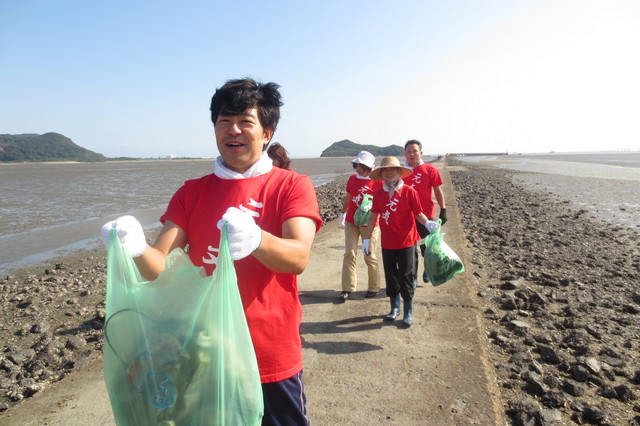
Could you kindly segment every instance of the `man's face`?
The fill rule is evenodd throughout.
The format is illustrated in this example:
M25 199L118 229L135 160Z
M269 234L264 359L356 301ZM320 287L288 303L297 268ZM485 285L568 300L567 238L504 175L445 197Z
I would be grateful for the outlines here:
M216 136L217 146L226 167L239 173L243 173L261 158L264 146L268 143L271 138L274 130L270 128L263 128L258 117L258 110L254 107L250 107L244 113L237 115L219 115L214 126Z
M386 168L382 168L381 175L384 181L388 183L392 183L400 179L400 169L396 167L390 167Z
M409 144L405 149L405 157L408 163L411 167L415 167L419 165L422 156L422 152L417 144Z

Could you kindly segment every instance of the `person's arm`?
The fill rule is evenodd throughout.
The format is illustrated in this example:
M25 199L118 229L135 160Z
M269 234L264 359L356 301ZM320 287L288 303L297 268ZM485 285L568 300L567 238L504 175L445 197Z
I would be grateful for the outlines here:
M441 225L444 225L447 221L447 211L445 203L444 196L442 190L440 186L436 186L438 187L434 187L434 193L437 201L440 207L439 219L441 220Z
M178 247L184 248L187 242L186 233L180 227L170 220L167 220L159 234L153 246L147 246L141 256L133 258L142 276L148 280L155 280L164 269L167 255L174 249Z
M283 224L282 231L283 237L279 238L261 229L261 243L257 250L251 254L269 269L275 272L286 273L290 273L298 275L304 271L308 262L316 230L316 223L311 218L303 217L294 217L286 220Z
M375 213L371 212L366 228L363 231L362 238L363 240L372 238L371 237L371 235L375 226L378 214L379 213Z
M375 226L378 214L372 212L366 227L362 235L362 251L365 256L370 255L370 240L373 230Z
M428 218L424 213L420 212L416 217L417 222L418 221L424 226L429 220Z
M349 203L351 200L351 195L348 193L346 193L343 200L343 204L341 212L343 215L347 213Z
M446 206L444 196L442 190L440 186L438 186L433 188L434 194L437 202L441 210L442 209L446 209Z
M341 212L340 221L340 225L344 227L346 224L346 213L348 209L349 202L351 201L351 195L348 193L346 193L344 198L343 201L343 206Z

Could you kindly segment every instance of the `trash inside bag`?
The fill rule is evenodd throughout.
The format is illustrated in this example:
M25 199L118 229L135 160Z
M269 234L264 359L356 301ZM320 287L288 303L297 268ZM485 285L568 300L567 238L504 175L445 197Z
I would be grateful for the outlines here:
M203 268L195 267L182 249L172 250L167 259L165 269L155 281L144 281L132 259L121 246L114 229L109 232L104 358L104 376L117 425L260 425L263 412L263 398L257 362L237 286L236 274L229 252L225 226L222 232L218 262L213 275L206 277Z
M464 265L458 256L443 239L445 234L440 231L441 220L437 219L438 227L429 227L430 233L420 243L425 243L424 262L424 270L430 281L435 286L441 285L451 279L456 275L464 271Z
M368 222L371 215L372 199L373 198L371 194L364 194L362 202L358 207L354 214L354 224L358 226L365 226Z

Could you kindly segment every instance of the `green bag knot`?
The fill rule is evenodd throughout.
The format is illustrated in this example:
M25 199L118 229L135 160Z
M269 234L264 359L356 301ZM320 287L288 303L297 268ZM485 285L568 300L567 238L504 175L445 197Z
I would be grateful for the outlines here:
M354 221L355 225L360 226L364 226L368 224L369 219L371 215L371 211L373 196L370 194L364 194L363 199L361 203L358 207L354 215Z

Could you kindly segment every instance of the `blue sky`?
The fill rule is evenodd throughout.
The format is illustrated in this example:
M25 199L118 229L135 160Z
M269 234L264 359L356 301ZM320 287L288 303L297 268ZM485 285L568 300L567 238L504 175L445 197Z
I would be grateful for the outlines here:
M402 145L409 139L421 139L426 153L511 151L515 152L584 151L640 148L640 54L640 2L633 0L575 0L331 1L170 2L166 1L108 2L23 0L0 3L0 134L59 132L71 138L77 144L108 156L163 157L172 154L195 157L215 157L217 153L208 107L212 93L228 79L247 76L280 84L284 100L281 122L273 138L283 144L293 157L314 157L336 140L349 139L359 144Z

